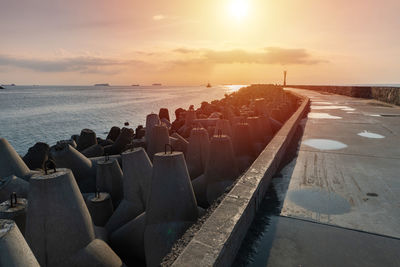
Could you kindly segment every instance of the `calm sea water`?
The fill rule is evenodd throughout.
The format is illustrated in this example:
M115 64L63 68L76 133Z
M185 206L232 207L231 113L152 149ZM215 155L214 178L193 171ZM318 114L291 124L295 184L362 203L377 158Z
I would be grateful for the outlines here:
M28 148L37 142L45 142L51 145L62 139L69 139L72 134L79 134L82 128L89 128L93 130L101 137L105 137L108 130L113 126L123 127L124 122L129 122L131 127L135 127L139 124L144 124L146 115L152 112L158 113L161 107L169 108L171 119L175 119L174 110L179 107L187 109L192 104L196 107L200 106L201 102L223 98L225 94L236 90L242 86L215 86L211 88L202 87L144 86L137 87L125 86L96 87L92 86L14 86L0 91L0 137L6 138L21 155L25 154Z

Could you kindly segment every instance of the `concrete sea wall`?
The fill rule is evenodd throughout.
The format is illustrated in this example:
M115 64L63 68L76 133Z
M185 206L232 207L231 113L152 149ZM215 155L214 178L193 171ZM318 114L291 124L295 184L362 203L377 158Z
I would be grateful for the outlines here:
M360 86L339 86L317 85L290 85L285 87L313 90L343 95L354 97L363 98L370 98L396 105L400 105L400 88L396 87L382 87Z
M240 177L236 184L210 216L204 223L172 265L173 266L230 266L235 258L235 256L252 222L258 208L264 197L272 177L276 172L285 154L291 140L300 121L308 111L310 103L310 99L294 94L290 97L296 97L302 99L301 105L285 123L253 163L244 175Z

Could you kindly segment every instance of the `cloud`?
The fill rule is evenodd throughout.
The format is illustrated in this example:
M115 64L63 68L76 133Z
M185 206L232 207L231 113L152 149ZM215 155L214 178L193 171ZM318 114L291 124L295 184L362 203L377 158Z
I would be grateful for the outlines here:
M152 17L154 18L152 19L157 21L165 19L165 16L161 14L157 14L159 15L155 15Z
M124 60L98 57L84 56L64 58L60 58L52 60L29 58L21 58L3 55L0 55L0 66L8 66L28 69L39 72L69 72L92 73L104 73L111 74L115 73L115 67L123 67L139 65L144 65L144 62L137 60Z
M275 64L284 65L292 65L294 64L309 65L321 63L326 61L314 58L306 49L291 49L276 47L268 47L258 51L247 51L242 49L224 50L200 49L194 49L182 48L174 49L173 52L183 55L184 59L179 60L175 63L188 64L192 63L225 64L232 64L236 63L245 64L267 64L271 65Z
M309 65L321 63L326 61L316 58L304 49L289 49L277 47L269 47L255 51L249 51L242 49L223 50L182 48L167 50L155 51L135 51L128 56L116 58L105 57L91 53L80 55L69 53L64 50L56 51L56 57L53 59L45 59L14 57L9 55L0 55L0 67L14 67L32 70L38 72L58 73L65 72L72 72L86 74L107 74L111 75L126 72L147 71L153 73L176 71L211 71L213 67L219 64L248 64L271 65Z

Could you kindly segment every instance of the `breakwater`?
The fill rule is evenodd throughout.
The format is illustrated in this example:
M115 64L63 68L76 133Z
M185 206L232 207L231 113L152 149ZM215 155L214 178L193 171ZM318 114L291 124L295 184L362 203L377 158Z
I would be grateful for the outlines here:
M45 143L37 143L21 158L5 138L0 139L0 186L2 209L0 213L0 219L13 219L25 238L11 238L13 226L7 221L2 222L0 243L15 242L29 248L24 256L35 267L38 263L43 266L121 266L122 262L130 266L142 265L158 266L174 245L193 224L201 227L201 222L208 221L202 215L211 216L222 205L226 193L237 188L239 178L253 164L265 165L259 155L265 155L265 146L278 147L278 158L283 157L284 147L280 145L288 120L293 122L292 115L300 106L304 106L304 100L293 94L285 92L281 87L269 85L252 85L215 101L203 102L196 110L192 105L188 109L178 108L175 112L176 119L172 122L168 109L162 107L158 114L152 113L147 115L145 125L139 125L135 128L112 126L106 138L99 138L93 130L83 129L79 135L72 135L70 140L61 140L51 147ZM9 263L18 263L18 257L11 252ZM163 264L173 264L174 258L170 257ZM10 253L2 249L1 253Z
M396 105L400 105L400 87L390 87L368 86L340 86L318 85L289 85L285 87L304 89L313 90L330 93L344 95L348 96L361 98L374 99Z

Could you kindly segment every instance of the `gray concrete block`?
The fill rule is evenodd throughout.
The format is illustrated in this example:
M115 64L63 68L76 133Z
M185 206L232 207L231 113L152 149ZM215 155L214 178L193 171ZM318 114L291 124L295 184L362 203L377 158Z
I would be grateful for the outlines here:
M161 152L165 150L165 145L170 143L169 139L169 135L167 127L164 125L154 125L151 130L151 134L147 140L147 153L151 161L153 158L155 153Z
M99 192L98 194L94 193L91 193L87 196L85 201L93 222L95 226L104 226L112 215L114 210L113 207L112 201L109 193L105 192Z
M146 115L146 122L145 129L146 127L145 134L146 143L148 143L148 141L151 137L152 129L155 125L159 125L161 123L160 119L158 115L154 113L153 113Z
M121 201L123 197L123 189L122 180L123 174L121 169L116 159L109 159L105 158L107 159L102 159L97 162L96 188L99 192L107 192L111 195L111 199L113 203L114 209L118 206Z
M144 262L145 260L144 240L145 222L146 217L145 212L138 216L134 219L124 225L113 233L110 238L111 246L118 254L122 258L124 262L130 266L134 266L136 261L139 259Z
M138 206L142 206L142 210L144 211L149 193L150 188L150 184L153 166L147 154L143 148L135 148L135 149L127 151L122 154L122 166L124 170L123 183L123 187L124 199L137 204Z
M6 201L6 200L10 198L10 196L14 191L19 197L26 198L27 198L28 193L29 189L29 182L25 181L25 180L15 176L16 175L11 175L9 176L4 178L0 178L0 202Z
M82 193L95 192L96 190L96 169L94 169L91 161L77 150L69 145L65 144L66 145L52 147L50 151L51 156L56 164L57 168L66 168L71 169L72 172Z
M92 221L88 210L72 173L70 169L58 169L57 172L33 178L30 181L30 190L28 195L29 207L27 215L26 228L26 238L38 261L43 266L56 266L61 262L71 256L91 242L95 237Z
M206 164L208 159L209 149L209 136L207 130L203 128L193 128L189 138L189 142L187 150L186 159L188 170L191 178L193 179L199 176L204 173Z
M14 221L0 219L0 267L38 267L40 266L17 226Z
M118 267L125 266L121 260L107 244L103 240L95 239L85 247L72 256L68 259L57 266L62 267L87 267L91 266L96 267Z
M0 137L0 177L6 177L11 175L15 175L25 179L30 176L30 170L15 150L9 143L6 139Z
M0 203L0 219L7 219L12 220L15 222L22 233L25 233L26 214L27 212L28 207L28 203L27 199L23 198L19 198L15 199L15 195L11 197L10 198L10 199ZM13 205L11 207L11 201Z
M155 266L159 265L162 259L169 251L174 243L185 231L189 226L197 220L198 214L197 204L184 158L182 152L174 152L172 153L159 153L155 154L154 159L153 172L151 184L151 191L148 204L146 208L146 226L144 236L146 260L147 266Z

